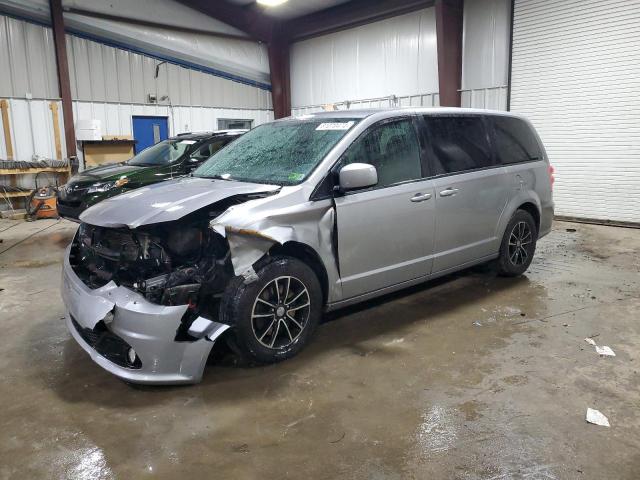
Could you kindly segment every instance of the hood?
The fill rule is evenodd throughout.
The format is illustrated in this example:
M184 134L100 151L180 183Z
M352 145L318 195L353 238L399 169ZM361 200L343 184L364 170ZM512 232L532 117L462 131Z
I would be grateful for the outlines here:
M145 225L177 220L195 211L217 202L236 195L241 195L274 192L280 190L280 186L198 178L182 178L140 188L105 200L84 211L80 216L81 221L92 225L115 228L125 226L132 229Z
M110 164L86 170L79 174L72 177L69 183L80 183L112 180L116 180L124 175L128 176L149 167L144 167L125 164Z

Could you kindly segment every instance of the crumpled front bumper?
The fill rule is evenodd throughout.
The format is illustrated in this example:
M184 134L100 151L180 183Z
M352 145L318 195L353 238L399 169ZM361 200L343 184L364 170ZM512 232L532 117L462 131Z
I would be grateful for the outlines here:
M194 341L175 341L176 333L188 305L176 306L162 306L151 303L138 293L111 282L101 288L92 290L85 285L72 269L69 262L69 247L65 254L62 278L62 295L66 310L66 324L73 337L95 362L111 373L129 382L144 384L173 384L196 383L201 380L206 362L214 343L205 337ZM140 368L131 368L114 363L94 349L83 337L76 326L85 329L93 329L109 312L113 312L113 319L106 324L108 330L133 348L141 362Z

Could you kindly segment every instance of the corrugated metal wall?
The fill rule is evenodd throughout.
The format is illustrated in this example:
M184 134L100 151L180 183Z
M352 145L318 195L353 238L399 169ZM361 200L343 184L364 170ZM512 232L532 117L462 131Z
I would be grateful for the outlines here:
M67 46L73 100L124 103L148 103L148 94L154 94L159 98L167 96L161 103L176 105L253 109L271 109L271 96L269 91L166 62L158 68L158 78L155 78L156 67L160 60L71 35L67 35ZM50 28L0 15L0 65L5 66L5 74L0 75L0 97L11 97L24 98L26 94L31 94L33 98L58 98L57 77L52 33Z
M74 119L97 119L101 121L103 135L132 135L132 116L136 115L159 116L167 116L169 120L169 127L170 135L190 131L204 131L217 129L218 119L250 119L254 121L254 126L273 120L273 112L269 110L237 109L226 109L195 106L146 105L138 104L118 104L94 102L74 102Z
M462 107L484 108L506 110L509 54L509 41L511 26L511 0L464 0L463 37L462 102Z
M270 91L265 90L166 62L159 67L157 79L154 75L160 60L67 34L67 44L75 119L98 119L102 121L103 135L131 135L131 115L155 115L161 112L169 117L171 134L192 130L215 130L219 118L254 119L254 126L273 119ZM35 155L50 158L55 158L55 152L50 101L59 99L52 32L50 28L5 16L0 16L0 64L4 67L0 77L0 98L8 98L14 157L18 160L29 160ZM0 158L6 158L5 138L0 138ZM148 104L148 94L155 95L160 104Z
M171 135L186 131L217 130L218 119L250 119L257 125L273 120L270 91L265 90L173 64L162 63L155 79L155 69L160 60L71 35L66 35L72 90L74 119L99 119L102 124L103 135L132 135L132 115L159 115L168 117ZM49 106L53 102L58 104L62 151L66 155L52 32L50 28L0 15L0 99L7 99L12 146L15 160L31 160L35 157L56 158L52 113ZM34 187L34 176L16 176L18 186ZM0 158L7 158L5 139L0 119ZM148 93L155 94L161 104L148 104ZM0 184L9 184L9 178L0 176Z
M556 214L589 219L640 222L640 79L640 10L638 1L612 0L605 2L598 0L567 1L563 0L517 0L515 4L511 104L512 110L527 115L538 129L556 171L555 196Z
M35 98L43 98L50 99L59 98L53 37L51 29L5 16L0 16L0 63L2 70L0 77L0 97L12 97L25 98L26 94L30 94Z
M155 79L156 67L162 62L154 58L141 55L67 34L67 46L71 79L72 96L75 100L122 103L148 103L148 94L154 94L158 98L169 96L160 102L176 105L255 109L271 109L271 95L269 91L169 63L163 63L158 69L158 77Z
M61 141L63 152L65 154L64 135L61 101L38 100L8 99L8 113L14 156L15 160L31 160L35 155L51 159L55 158L55 141L53 131L53 115L50 107L51 103L57 103L59 114L58 122L61 133ZM0 118L0 159L7 159L7 154L2 121Z
M436 31L434 7L297 43L291 47L291 76L292 104L295 109L330 103L385 97L392 95L402 96L432 94L438 90Z

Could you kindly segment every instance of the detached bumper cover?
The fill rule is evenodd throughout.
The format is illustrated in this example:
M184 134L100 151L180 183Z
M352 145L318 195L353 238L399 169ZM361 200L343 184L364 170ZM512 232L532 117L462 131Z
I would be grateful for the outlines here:
M196 383L201 380L206 361L214 343L206 338L188 342L178 342L174 339L187 305L177 306L163 306L150 303L141 295L127 288L117 286L113 281L98 289L90 290L73 271L68 260L70 248L66 250L62 278L62 295L66 310L66 324L73 337L98 365L115 375L129 382L145 384L167 384ZM108 330L134 349L142 365L129 368L114 363L102 355L84 340L76 325L84 329L93 329L109 312L113 313L106 326Z

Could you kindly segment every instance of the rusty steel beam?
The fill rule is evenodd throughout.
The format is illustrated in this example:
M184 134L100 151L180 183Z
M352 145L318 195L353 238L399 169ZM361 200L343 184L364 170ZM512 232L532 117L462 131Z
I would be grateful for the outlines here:
M435 7L437 42L439 88L440 106L460 107L461 101L462 51L463 13L463 0L436 0Z
M272 40L268 46L268 53L271 76L272 100L274 112L275 119L286 117L291 115L290 69L290 45L287 39L280 37Z
M73 115L68 62L67 56L65 32L61 0L49 0L51 14L55 53L56 53L57 70L60 95L62 101L63 119L65 134L65 141L67 152L67 157L76 157L76 142Z

